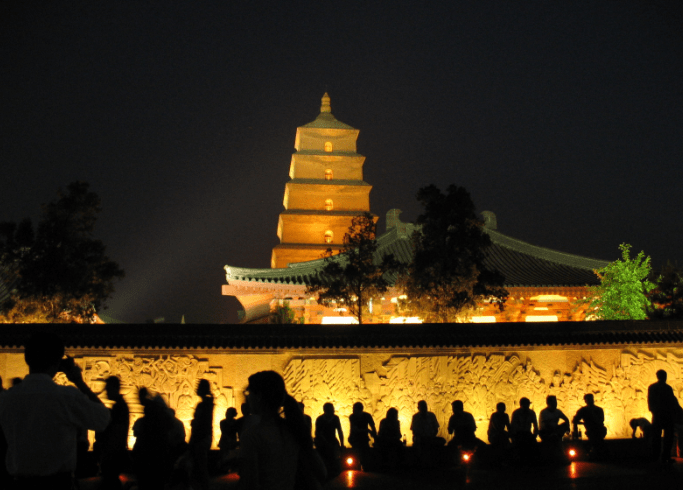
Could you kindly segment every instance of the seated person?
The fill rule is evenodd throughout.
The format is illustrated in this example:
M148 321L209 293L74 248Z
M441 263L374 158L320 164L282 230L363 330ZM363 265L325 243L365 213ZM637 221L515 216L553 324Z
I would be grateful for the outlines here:
M492 446L506 446L509 442L511 429L509 416L506 412L506 407L505 403L501 402L496 405L497 410L491 416L487 433L489 442Z
M531 402L528 398L524 397L519 400L520 408L516 409L512 414L512 418L510 428L511 437L514 443L531 442L535 442L539 430L536 413L530 407Z
M540 412L540 419L539 421L540 429L539 433L542 441L561 441L564 434L569 432L570 423L568 418L562 411L557 408L557 398L553 395L549 395L546 399L547 407Z
M452 403L453 415L450 417L448 425L448 433L454 435L448 445L460 446L471 449L475 447L477 439L475 435L476 429L476 424L474 418L471 413L464 411L463 401L457 400Z
M603 441L607 435L607 430L604 424L604 413L603 409L595 405L593 394L585 394L584 399L586 405L578 410L572 421L573 427L574 437L579 439L578 425L583 424L585 429L585 433L590 442L594 443Z
M402 438L398 410L392 407L388 409L385 418L380 421L378 434L374 446L378 451L381 466L386 468L395 469L401 463L403 450Z
M426 400L419 401L417 406L418 412L412 416L411 429L413 433L413 445L418 448L422 446L435 445L439 428L439 424L434 413L429 411L428 412Z

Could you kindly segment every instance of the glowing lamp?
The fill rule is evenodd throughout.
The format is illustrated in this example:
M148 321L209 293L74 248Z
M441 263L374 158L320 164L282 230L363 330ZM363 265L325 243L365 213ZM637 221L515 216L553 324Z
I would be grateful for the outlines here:
M348 466L352 466L354 462L354 461L352 457L348 457L346 460L346 462Z
M572 449L569 450L569 456L573 458L573 456L574 458L577 454L576 450L572 448Z
M463 461L468 462L470 461L471 457L472 456L468 453L464 453L462 456Z

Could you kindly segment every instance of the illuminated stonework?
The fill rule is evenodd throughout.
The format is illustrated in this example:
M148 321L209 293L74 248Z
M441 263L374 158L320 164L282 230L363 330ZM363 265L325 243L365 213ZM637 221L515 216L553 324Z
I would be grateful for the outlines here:
M289 175L291 180L286 183L283 204L285 209L279 216L277 232L280 242L272 251L271 268L283 268L289 264L318 259L329 248L338 251L354 217L370 210L369 197L371 186L363 181L363 166L365 157L357 153L356 143L359 131L337 120L331 112L329 95L325 94L322 100L320 115L312 122L297 129L295 144L296 151L292 157ZM331 231L334 238L329 240L326 231Z
M283 348L261 347L256 341L239 347L215 349L156 350L160 353L122 348L111 350L80 348L67 350L83 369L86 383L104 398L104 380L111 374L122 379L122 392L131 410L131 426L143 411L136 397L139 388L144 386L162 396L185 424L189 435L189 424L199 399L193 394L197 381L202 378L210 380L216 403L214 415L214 448L220 434L218 422L223 418L227 407L240 407L248 376L258 371L273 369L283 374L289 391L295 398L304 402L306 413L314 418L322 413L322 405L329 401L335 405L346 435L353 403L361 401L378 424L390 407L398 408L403 434L411 441L410 422L418 401L425 399L441 425L439 436L447 437L446 427L452 401L459 399L474 416L478 427L477 436L485 441L488 420L498 402L505 402L509 414L516 408L521 397L528 397L537 413L544 407L546 395L555 395L562 410L571 418L581 405L584 393L594 393L597 406L604 407L609 438L626 438L631 436L629 421L634 418L650 418L647 403L647 387L656 380L655 371L664 369L677 397L683 402L683 345L641 344L579 346L571 344L542 347L536 346L517 347L505 346L483 348L451 347L369 348ZM5 381L28 373L22 355L16 348L0 348L0 374Z
M440 425L439 436L448 439L447 426L453 400L460 400L475 417L478 437L487 441L486 432L490 415L495 411L497 402L505 402L509 414L516 408L521 397L528 397L532 402L532 408L538 413L545 405L546 396L555 394L560 408L571 418L583 404L583 394L594 393L596 404L604 408L609 438L627 438L631 436L630 419L642 417L650 418L647 405L647 387L656 380L655 372L660 368L669 372L669 381L679 399L683 401L683 351L674 352L625 351L613 363L601 365L582 355L575 356L575 366L548 365L548 356L539 353L527 354L473 354L450 356L392 356L363 371L360 358L330 359L293 359L287 366L284 373L289 392L296 398L303 401L311 414L321 414L323 403L332 402L344 423L343 428L348 435L348 418L356 401L361 401L377 423L384 417L388 408L397 407L403 432L411 442L410 422L418 401L426 400L430 410L435 413ZM543 368L545 375L541 375L539 368Z
M220 438L219 422L225 417L226 408L234 406L233 387L223 386L222 367L210 367L208 359L200 359L191 355L144 356L126 355L98 357L84 356L76 358L76 362L83 371L84 380L98 396L105 398L105 379L110 376L117 376L121 381L121 392L130 410L130 419L129 448L133 447L135 439L132 433L132 427L136 420L143 415L143 408L138 399L138 392L141 387L146 387L151 393L161 395L169 407L175 410L176 417L184 423L187 441L190 435L195 406L201 400L195 394L197 384L200 379L206 379L210 382L215 405L214 414L214 432L213 445L215 449ZM65 385L69 383L65 376L60 373L56 382Z

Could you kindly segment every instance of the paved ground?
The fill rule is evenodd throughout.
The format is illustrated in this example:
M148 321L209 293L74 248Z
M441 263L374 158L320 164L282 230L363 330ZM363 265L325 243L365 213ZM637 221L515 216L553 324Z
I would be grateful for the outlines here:
M510 489L523 489L527 490L551 488L555 490L583 489L590 490L633 489L660 489L683 488L683 460L678 459L673 465L666 467L641 461L633 461L605 464L585 462L575 462L568 466L553 467L493 468L481 468L473 465L466 476L462 471L455 469L429 472L419 471L402 471L392 474L371 473L352 470L345 471L325 486L326 490L350 489L399 490L417 489L422 490L435 490L460 488L476 490L481 489L505 490ZM237 489L238 479L235 474L214 478L211 483L211 490L228 490ZM95 490L98 485L98 478L81 480L81 490Z

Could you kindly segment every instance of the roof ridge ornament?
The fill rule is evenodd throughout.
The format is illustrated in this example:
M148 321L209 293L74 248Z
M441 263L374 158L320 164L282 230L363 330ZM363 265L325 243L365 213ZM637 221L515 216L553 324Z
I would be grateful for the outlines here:
M330 98L327 92L325 92L322 98L321 107L321 113L331 113L331 109Z

